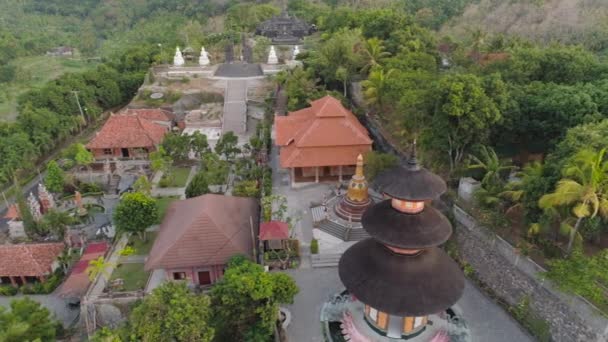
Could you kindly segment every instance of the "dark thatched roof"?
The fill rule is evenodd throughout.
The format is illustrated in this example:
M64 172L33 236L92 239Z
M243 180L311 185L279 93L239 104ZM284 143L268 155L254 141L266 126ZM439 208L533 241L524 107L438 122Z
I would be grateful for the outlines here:
M391 200L386 200L367 209L362 218L362 223L363 227L372 237L381 242L388 245L408 249L421 249L429 247L437 246L447 241L452 232L452 228L450 223L444 215L431 206L427 205L421 213L415 214L402 213L391 206Z
M446 183L441 177L418 165L414 157L409 161L403 165L397 166L379 174L374 181L374 187L380 192L399 199L419 201L436 199L447 190Z
M456 303L463 293L464 287L464 276L456 263L439 248L431 248L413 256L400 255L392 252L385 246L370 238L359 242L348 249L340 259L339 268L339 275L347 290L355 296L360 301L388 314L400 316L422 316L439 313Z

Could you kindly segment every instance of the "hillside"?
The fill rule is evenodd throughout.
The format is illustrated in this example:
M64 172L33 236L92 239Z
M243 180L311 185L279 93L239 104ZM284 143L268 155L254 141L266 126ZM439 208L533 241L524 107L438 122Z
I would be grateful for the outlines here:
M442 28L441 33L457 37L461 37L472 31L479 29L488 33L494 33L515 34L542 43L559 42L573 44L582 44L595 51L602 51L608 49L608 1L604 0L514 0L510 1L498 0L481 0L477 3L469 5L461 16L455 17Z

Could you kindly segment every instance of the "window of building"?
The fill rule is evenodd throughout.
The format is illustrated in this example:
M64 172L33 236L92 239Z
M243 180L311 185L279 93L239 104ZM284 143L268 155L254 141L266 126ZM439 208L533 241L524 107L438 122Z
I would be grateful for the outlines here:
M185 280L186 278L186 273L184 272L174 272L173 275L173 279L176 280Z
M103 149L103 154L106 155L112 155L113 153L112 149Z
M370 308L370 310L369 315L371 319L375 322L377 321L378 315L378 311L376 309L372 308Z

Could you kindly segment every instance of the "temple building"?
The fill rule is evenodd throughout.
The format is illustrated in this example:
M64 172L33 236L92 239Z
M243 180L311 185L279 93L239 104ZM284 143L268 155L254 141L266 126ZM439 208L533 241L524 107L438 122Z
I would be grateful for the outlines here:
M280 149L280 167L290 169L292 185L299 182L342 181L343 176L351 176L356 172L354 163L358 156L370 151L372 147L372 141L367 130L358 120L355 115L344 107L338 99L330 96L326 96L312 102L310 107L290 113L286 116L275 116L275 142Z
M429 203L446 191L446 184L440 177L419 166L414 154L407 163L389 170L379 175L375 182L386 199L373 205L362 216L363 227L371 237L354 244L342 256L339 263L339 275L349 294L349 310L345 310L343 324L351 335L361 335L372 341L402 339L428 341L433 337L450 331L442 328L446 311L460 299L464 289L464 276L456 263L438 246L446 242L452 233L451 223Z
M359 155L357 158L356 170L354 175L349 183L346 195L341 198L334 208L337 215L343 219L353 222L360 222L363 214L372 203L368 190L368 184L365 178L363 170L363 156Z
M309 35L315 31L315 27L299 19L294 16L290 16L285 10L280 15L274 16L270 19L261 23L257 26L256 33L257 35L261 35L271 39L274 44L282 45L280 44L289 45L298 44L302 42L303 37Z

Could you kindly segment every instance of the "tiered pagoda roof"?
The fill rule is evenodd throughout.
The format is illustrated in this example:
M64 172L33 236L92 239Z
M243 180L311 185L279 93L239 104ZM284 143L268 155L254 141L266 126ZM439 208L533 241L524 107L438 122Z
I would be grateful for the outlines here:
M378 176L375 183L387 199L370 207L362 216L362 226L372 236L352 246L342 256L339 266L339 275L347 290L366 306L367 310L397 317L423 317L444 311L454 304L461 297L464 287L464 276L456 263L441 249L437 247L447 241L452 232L451 224L440 212L430 206L430 201L439 197L446 189L446 184L441 178L419 165L413 152L412 158L405 164L386 171ZM427 320L422 320L423 324L419 326L417 332L424 328ZM367 320L375 319L366 313ZM383 326L377 326L380 330L387 331ZM405 328L402 334L409 335ZM373 325L385 324L379 321Z

